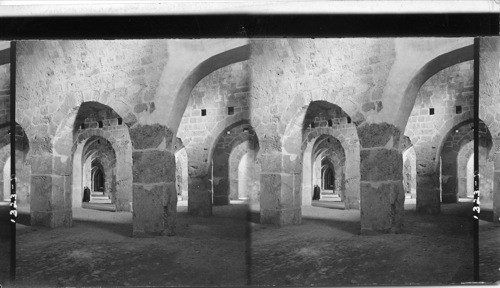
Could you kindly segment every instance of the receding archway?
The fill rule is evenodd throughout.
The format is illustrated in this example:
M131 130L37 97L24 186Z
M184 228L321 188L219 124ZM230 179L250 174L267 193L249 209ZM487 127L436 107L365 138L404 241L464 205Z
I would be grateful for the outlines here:
M74 141L72 149L72 207L82 207L83 193L85 187L90 188L90 203L112 204L109 209L119 211L132 211L132 148L127 126L123 124L121 117L111 107L95 102L81 104L74 125Z
M92 170L91 175L92 191L100 192L104 192L105 187L104 174L104 169L99 161L94 160L93 162L92 160L91 172Z
M311 103L306 113L302 127L303 134L302 155L302 205L311 205L314 185L321 185L321 177L322 161L326 158L331 162L335 172L335 188L330 194L337 193L341 200L345 202L345 209L359 209L360 201L360 148L355 125L347 114L339 106L323 101L317 101ZM349 166L344 164L349 162Z
M231 154L237 151L241 150L254 153L259 149L259 145L257 136L250 124L245 120L243 120L227 127L216 139L209 158L209 167L208 175L211 175L211 180L213 195L213 205L226 205L230 203L231 198L238 198L238 194L231 196L231 187L230 183L231 179L231 170L239 169L239 161L241 161L241 157L235 157L239 158L238 165L231 164ZM233 185L234 192L234 186L239 187L238 185Z

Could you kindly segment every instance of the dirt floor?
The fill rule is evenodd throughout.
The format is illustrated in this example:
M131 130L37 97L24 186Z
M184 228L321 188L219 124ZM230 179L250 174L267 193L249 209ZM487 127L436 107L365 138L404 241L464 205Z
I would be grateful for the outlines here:
M498 282L496 283L500 285L500 222L493 222L492 203L481 203L481 209L479 227L479 257L480 261L479 265L480 277L480 281L488 283Z
M132 286L142 285L163 286L236 285L313 285L317 286L360 285L448 284L472 281L472 245L470 213L472 202L453 204L442 204L442 215L433 216L414 213L412 203L406 206L405 233L368 236L359 236L359 211L336 209L325 207L304 207L303 212L303 224L279 228L259 224L259 213L244 204L214 207L214 216L210 218L191 217L182 204L178 208L178 235L173 237L131 238L131 214L83 209L74 209L74 227L50 229L18 225L18 249L17 286ZM499 280L499 225L481 220L481 280L492 282ZM0 266L8 263L2 255ZM21 215L20 221L27 221L27 215Z

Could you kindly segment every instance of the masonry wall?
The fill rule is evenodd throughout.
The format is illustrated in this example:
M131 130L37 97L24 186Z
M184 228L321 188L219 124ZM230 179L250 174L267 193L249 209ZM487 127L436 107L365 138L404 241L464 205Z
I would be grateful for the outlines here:
M244 61L224 67L213 72L201 80L192 91L178 130L177 137L181 138L188 152L188 156L193 155L194 150L201 149L205 149L209 150L213 147L206 147L208 143L213 143L219 135L213 133L223 132L213 129L217 127L228 127L231 123L229 119L246 111L248 113L249 108L248 101L250 96L249 91L250 76L248 72L248 62ZM206 159L191 159L194 157L189 157L190 163L204 163ZM233 107L233 115L229 115L228 111L228 107ZM205 109L206 115L202 116L201 109ZM207 139L213 140L207 142Z
M455 128L446 135L441 153L442 171L442 201L447 203L452 202L457 202L460 195L459 190L459 181L465 181L460 179L459 175L461 171L458 169L465 169L465 167L460 167L459 163L463 161L459 161L460 152L463 147L474 141L474 123L468 123ZM486 149L490 149L492 144L491 136L484 123L480 121L479 132L478 145ZM484 175L490 175L486 178L491 178L490 171L484 171L480 173ZM492 188L488 188L488 195ZM484 158L482 162L487 161Z
M454 126L465 120L473 118L473 61L467 61L444 69L428 79L420 89L417 95L414 106L406 127L405 135L410 137L411 141L415 148L417 156L417 166L426 171L433 171L436 161L436 155L443 138L448 131L443 131L443 128L450 123ZM461 112L457 113L456 106L461 106ZM434 110L433 115L430 115L430 109Z
M401 228L404 194L402 183L402 169L395 170L394 165L402 167L401 151L399 151L399 140L402 134L397 128L388 123L379 123L387 103L402 95L382 96L396 58L396 44L394 39L273 39L251 41L252 54L251 59L252 78L251 123L258 135L261 145L260 152L263 170L261 177L261 221L281 225L301 222L300 196L301 182L301 143L296 143L301 137L300 127L308 105L313 101L325 101L337 105L345 111L356 125L360 140L361 186L361 210L366 209L361 214L361 226L363 231L396 231ZM378 191L383 191L384 197L376 197ZM269 202L268 207L262 208L263 202ZM280 191L280 196L272 191ZM268 201L262 201L264 195ZM363 205L363 197L367 201Z
M211 215L212 187L218 186L220 177L216 176L211 183L211 169L209 165L216 162L209 158L218 154L214 152L216 145L224 145L224 139L221 143L217 137L233 137L237 132L233 131L231 136L221 134L230 129L248 119L250 94L249 89L250 78L248 60L229 65L214 71L198 82L192 91L180 124L177 135L182 141L186 149L188 161L189 186L188 191L188 205L190 213L198 215ZM229 187L229 178L224 175L225 182L220 184L227 188L220 188L227 194ZM206 114L202 116L202 108ZM231 106L233 111L228 111Z
M18 42L17 105L16 117L29 135L54 135L57 126L62 119L53 119L54 113L64 104L71 104L93 99L103 103L113 99L127 103L134 113L139 113L154 110L154 98L162 70L168 58L167 40L120 40L110 41L80 40L78 41L22 41ZM122 115L124 118L131 115Z
M256 127L265 126L268 133L282 134L290 119L297 116L294 106L306 104L313 100L324 100L339 106L350 115L354 122L360 122L377 114L384 106L381 99L385 83L395 58L394 39L284 39L282 40L258 40L252 41L252 56L251 60L252 78L252 125Z

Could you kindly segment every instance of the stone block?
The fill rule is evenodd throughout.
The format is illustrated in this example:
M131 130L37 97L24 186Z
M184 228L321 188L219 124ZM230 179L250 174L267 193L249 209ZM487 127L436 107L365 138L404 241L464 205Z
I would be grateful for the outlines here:
M51 228L65 227L68 228L72 226L72 210L70 209L64 209L66 210L61 210L53 211L51 214Z
M177 194L175 182L170 182L165 185L166 190L164 194L164 229L163 234L168 236L172 236L176 234L177 218Z
M164 194L166 189L165 185L156 185L148 186L137 184L133 185L134 190L133 197L133 236L162 235L164 228Z
M261 209L260 216L261 224L268 224L280 226L293 225L297 225L301 223L301 207L291 209L281 209L277 210L269 209Z
M131 207L132 208L130 204L132 202L128 199L120 198L116 198L115 203L117 212L122 211L126 212L130 212L132 211Z
M273 153L271 154L261 154L260 160L262 169L262 172L271 173L279 173L282 171L282 167L281 160L282 162L282 157L281 153Z
M157 183L175 180L175 159L173 154L167 151L152 150L152 151L132 152L133 168L133 183Z
M156 148L164 141L166 136L167 136L167 132L168 128L159 124L149 125L145 125L137 124L129 129L130 137L134 149L145 149Z
M417 212L429 214L440 214L440 202L439 179L437 174L431 173L432 174L421 175L417 174L417 189L416 208Z
M398 128L391 124L385 123L372 123L370 124L365 124L358 126L358 132L360 143L363 148L382 147L386 146L392 137L393 141L391 147L387 148L398 148L400 135L400 132Z
M398 181L395 181L391 183L385 183L374 185L368 182L361 182L361 231L363 234L377 232L387 233L392 232L398 233L402 231L404 208L404 191L402 183Z
M280 174L261 174L260 192L260 197L261 209L274 210L281 209L281 191L282 179Z
M213 204L216 205L228 205L229 203L229 182L227 178L219 178L216 184L214 180L213 187Z
M70 158L66 156L63 163L63 158L59 156L54 156L53 159L54 159L53 164L54 162L54 174L59 175L71 175L72 170Z
M210 190L206 188L207 184L206 181L208 180L201 178L191 178L190 176L188 183L188 213L192 215L205 217L212 216L212 194Z
M282 172L287 173L297 173L301 171L302 167L301 159L301 155L299 154L293 154L291 155L283 155L282 158Z
M402 154L397 150L389 149L385 149L366 150L361 150L361 161L360 165L361 169L361 181L374 181L397 180L403 179L402 171L403 165Z
M32 173L35 174L51 174L52 172L52 156L50 155L38 155L31 158L31 165Z
M65 227L72 227L72 210L52 211L33 211L33 209L30 213L31 223L32 226L40 226L52 228Z
M31 179L31 211L42 212L47 212L51 210L52 188L52 176L32 176Z
M457 181L456 177L450 176L445 179L443 176L442 187L442 203L457 203L458 201L457 185Z
M64 178L60 176L56 175L52 176L52 188L50 204L50 210L53 211L62 210L66 208L65 202L64 183Z

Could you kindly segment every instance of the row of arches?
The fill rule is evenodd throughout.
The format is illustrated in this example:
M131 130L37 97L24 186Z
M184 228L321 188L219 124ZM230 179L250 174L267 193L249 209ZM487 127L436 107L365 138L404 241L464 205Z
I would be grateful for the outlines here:
M197 155L185 147L172 152L176 161L175 190L181 201L187 199L188 210L196 214L197 206L225 205L236 199L247 199L267 205L271 194L279 190L285 199L292 192L293 209L300 211L300 206L312 204L312 193L314 185L330 188L337 194L347 209L360 209L364 197L361 188L363 171L361 155L367 145L362 145L363 133L359 133L361 125L367 125L356 112L358 108L342 103L331 103L323 99L312 99L304 97L303 102L289 108L283 119L283 137L277 141L268 138L261 127L253 127L252 113L243 111L232 116L220 126L214 127L212 136L202 140L201 152ZM77 105L78 109L62 113L61 118L69 120L55 128L55 136L52 142L54 156L47 156L44 151L33 153L37 163L49 159L53 166L54 181L62 181L63 185L71 184L70 194L63 198L72 204L62 203L63 210L81 205L83 187L88 186L95 192L102 192L119 211L132 211L134 200L132 180L137 178L133 166L137 158L132 149L142 150L131 144L138 138L130 136L131 126L138 120L124 108L114 111L112 102L87 101ZM401 152L398 143L388 148L403 154L404 161L401 169L407 193L416 197L418 210L419 205L432 212L428 203L441 203L434 198L456 194L438 192L455 186L450 181L455 175L446 162L440 160L444 155L448 158L458 157L460 150L446 150L443 142L431 149L429 153L435 155L434 159L423 159L417 149ZM444 67L469 60L471 47L467 46L441 56L424 65L413 79L405 94L417 93L421 85L434 73ZM270 192L269 184L263 185L271 167L282 173L280 186ZM197 82L215 68L199 64L189 82ZM439 130L446 134L455 128L457 117L445 123ZM33 174L37 177L44 174L38 164ZM246 57L235 57L235 63L249 58L245 48ZM182 100L176 98L174 106L182 108ZM192 89L182 85L183 93ZM211 212L201 212L197 215L209 215ZM293 185L285 187L290 180ZM226 65L234 60L225 60ZM438 167L442 172L435 174ZM273 167L273 161L280 167Z

